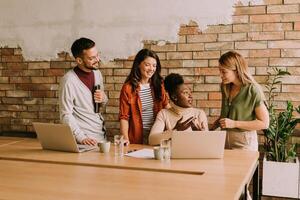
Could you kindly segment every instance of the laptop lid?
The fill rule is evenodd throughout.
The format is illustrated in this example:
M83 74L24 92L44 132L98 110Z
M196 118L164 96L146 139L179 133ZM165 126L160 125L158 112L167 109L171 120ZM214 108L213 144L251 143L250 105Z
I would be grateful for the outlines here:
M226 133L226 131L173 131L172 134L171 157L174 158L223 158L224 152Z
M43 149L52 150L62 151L73 152L80 152L96 148L94 147L93 147L89 149L79 149L75 139L70 128L67 124L42 123L34 122L33 125L35 130L37 134L38 139L40 142Z

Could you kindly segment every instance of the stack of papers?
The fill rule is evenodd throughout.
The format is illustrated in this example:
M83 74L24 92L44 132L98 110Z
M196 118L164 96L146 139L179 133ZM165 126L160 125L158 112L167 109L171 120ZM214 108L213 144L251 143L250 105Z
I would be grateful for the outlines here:
M153 159L154 157L154 153L153 149L142 149L138 150L125 154L126 156L138 158L142 158Z

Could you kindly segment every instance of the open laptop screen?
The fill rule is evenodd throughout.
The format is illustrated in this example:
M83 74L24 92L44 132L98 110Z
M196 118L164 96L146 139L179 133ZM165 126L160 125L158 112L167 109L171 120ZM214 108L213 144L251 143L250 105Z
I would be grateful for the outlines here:
M81 152L94 149L97 147L95 146L86 146L85 144L85 148L80 149L77 144L74 136L70 128L67 124L42 123L34 122L33 125L36 132L39 140L43 148L44 149L61 151L72 152Z

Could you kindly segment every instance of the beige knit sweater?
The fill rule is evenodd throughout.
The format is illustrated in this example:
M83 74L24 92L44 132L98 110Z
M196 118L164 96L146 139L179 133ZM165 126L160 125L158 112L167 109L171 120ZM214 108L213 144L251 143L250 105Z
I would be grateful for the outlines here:
M153 125L150 132L149 139L149 144L151 145L155 145L160 144L161 139L167 139L171 137L171 133L177 122L181 117L183 117L182 122L183 122L191 117L194 117L199 123L200 124L202 123L204 127L204 130L208 130L208 126L207 119L205 112L201 109L193 108L194 107L188 108L183 108L178 106L173 103L171 103L171 108L167 109L164 109L159 112ZM186 130L188 131L192 131L191 127L190 127Z

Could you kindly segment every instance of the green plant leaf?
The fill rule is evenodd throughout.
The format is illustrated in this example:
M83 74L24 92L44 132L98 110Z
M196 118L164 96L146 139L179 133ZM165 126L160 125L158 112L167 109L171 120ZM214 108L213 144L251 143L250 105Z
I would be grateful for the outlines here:
M273 72L274 73L268 72L268 76L266 85L268 100L268 104L267 108L269 112L270 121L268 129L263 130L265 138L264 148L266 153L267 159L269 160L281 162L287 162L295 159L296 153L296 149L295 145L289 146L288 142L297 124L300 123L300 118L293 118L293 112L296 111L300 114L300 105L295 109L290 101L287 101L286 108L283 112L275 112L274 99L275 96L278 96L278 93L275 93L282 83L281 79L285 76L290 74L289 72L276 68L272 68Z

